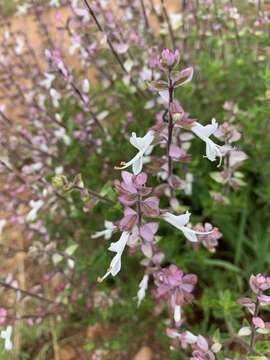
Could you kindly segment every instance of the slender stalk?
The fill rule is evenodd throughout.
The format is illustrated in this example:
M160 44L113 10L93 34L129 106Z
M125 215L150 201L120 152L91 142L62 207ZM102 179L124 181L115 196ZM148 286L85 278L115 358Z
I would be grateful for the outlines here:
M144 1L145 0L140 0L140 4L141 6L144 19L145 25L147 30L149 30L149 28L150 28L148 19L145 6Z
M90 195L97 198L102 201L112 204L114 204L114 201L111 200L101 195L97 192L93 190L89 189L85 189L78 186L74 186L73 189L76 189L82 191L82 190L86 190L88 193Z
M162 11L164 15L165 19L166 20L169 32L172 45L172 49L175 50L176 48L176 43L172 27L170 19L166 8L164 0L161 0Z
M250 346L250 351L251 351L255 350L253 349L254 347L256 335L256 328L252 321L251 329L252 333L251 331ZM257 317L259 313L260 304L259 300L260 292L259 292L256 299L255 306L254 317Z
M2 281L0 281L0 286L1 286L8 289L18 292L22 293L23 295L32 297L44 302L50 303L51 304L55 304L55 302L54 301L40 295L33 293L30 292L26 290L20 289L22 288L17 288L9 284Z
M125 74L129 74L125 67L123 62L122 61L122 60L114 48L113 44L112 43L106 33L99 21L95 13L91 7L88 1L89 0L83 0L86 6L96 25L99 31L105 34L106 36L106 41L113 55L118 63ZM135 81L131 78L130 77L130 81L140 95L145 98L146 96L138 87Z
M170 155L169 156L170 148L172 142L173 126L174 128L172 116L170 110L170 106L173 101L173 97L174 89L171 77L171 73L169 71L169 96L168 113L168 117L169 121L168 126L168 133L167 148L168 168L168 178L173 174L173 170L172 159Z
M141 196L140 192L138 192L137 199L137 210L138 220L138 224L139 230L142 224L142 218L141 203Z

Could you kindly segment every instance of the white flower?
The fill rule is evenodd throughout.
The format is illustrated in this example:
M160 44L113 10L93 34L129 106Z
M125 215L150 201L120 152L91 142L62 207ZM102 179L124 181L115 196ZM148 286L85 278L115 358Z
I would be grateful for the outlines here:
M204 235L209 234L213 231L207 232L202 232L193 230L186 226L189 222L191 213L187 212L186 213L186 214L179 215L175 215L168 212L166 212L163 216L164 220L166 221L177 228L177 229L181 230L187 239L192 242L197 242L198 240L196 235Z
M131 137L130 138L130 142L133 146L139 150L139 151L129 162L125 163L125 162L121 163L122 166L118 167L114 167L117 169L124 169L132 165L132 170L135 175L139 174L142 170L144 157L149 151L152 147L151 145L154 139L154 135L152 131L150 131L143 137L138 137L137 138L136 133L133 132Z
M181 309L180 305L175 305L174 310L174 320L177 324L178 323L181 321Z
M249 336L251 333L252 332L250 327L242 327L238 332L238 336Z
M61 99L61 95L58 91L53 88L51 88L50 91L50 95L52 99L53 105L55 107L59 107L59 100Z
M16 10L16 14L17 16L26 15L30 7L30 5L26 3L27 4L19 5L17 6Z
M214 118L213 117L212 122L212 123L205 126L202 125L197 122L191 127L191 130L201 139L206 143L206 157L211 161L215 161L218 156L220 159L219 167L221 165L222 159L221 146L218 145L213 142L210 138L211 135L215 133L218 127L218 124Z
M47 88L45 89L50 89L54 80L55 80L55 75L53 74L48 73L44 73L45 77L45 79L40 82L40 84L41 86Z
M192 195L192 185L194 178L193 180L193 175L191 173L187 173L185 177L184 191L185 195L189 195L188 196Z
M116 228L116 227L112 222L105 220L104 225L105 225L105 229L101 231L99 231L95 233L91 236L93 239L97 238L102 237L104 236L106 240L109 240L111 237L113 233L113 232Z
M82 82L82 89L84 93L88 94L88 93L90 89L90 84L88 79L84 79Z
M11 340L12 330L12 326L9 325L6 329L6 330L1 331L1 335L0 333L1 338L5 340L4 346L6 351L10 351L12 349L13 345Z
M66 132L65 128L61 127L62 128L58 127L60 128L54 131L54 136L55 134L56 138L62 140L67 146L71 144L71 140L69 136L66 133Z
M50 0L50 6L55 7L59 7L60 5L60 1L58 0Z
M36 200L38 201L31 200L29 205L32 209L29 212L26 217L26 221L28 222L35 221L37 217L37 214L41 207L43 206L44 202L41 200Z
M139 307L141 303L141 302L145 297L146 291L148 287L149 275L145 274L142 280L139 284L139 289L137 293L138 302L137 305Z
M6 219L0 219L0 237L2 235L4 227L5 227L7 223Z
M22 54L25 44L25 42L23 38L17 37L19 38L16 38L15 54L16 53L18 55Z
M108 249L108 250L116 253L116 254L112 260L110 265L106 273L102 278L98 278L98 282L101 282L111 274L112 276L116 276L119 272L121 269L121 257L127 243L129 237L129 233L127 232L123 232L119 240L116 242L111 243L109 248Z

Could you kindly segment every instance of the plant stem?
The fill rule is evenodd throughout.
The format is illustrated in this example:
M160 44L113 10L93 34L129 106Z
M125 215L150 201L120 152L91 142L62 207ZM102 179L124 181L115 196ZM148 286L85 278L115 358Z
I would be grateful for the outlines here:
M172 50L175 50L176 46L175 38L174 35L170 19L166 8L164 0L161 0L161 4L163 13L166 21L167 23L168 28L171 40L172 46Z
M55 302L54 301L40 295L35 294L25 290L18 288L15 287L9 284L2 281L0 281L0 286L1 286L8 289L18 292L22 293L23 295L32 297L38 299L38 300L46 302L51 304L55 304Z
M149 27L149 22L147 16L146 10L144 2L144 0L140 0L140 4L141 6L144 19L145 25L147 30L149 31L150 25Z
M138 220L138 224L139 230L142 224L142 218L141 203L141 196L140 192L138 192L137 199L137 210Z
M168 114L169 123L168 126L168 133L167 148L168 168L168 177L169 179L173 172L172 159L170 155L169 156L170 148L170 147L172 143L173 125L173 121L172 116L170 110L170 106L173 101L173 97L174 89L172 82L171 76L171 72L170 71L168 76L169 84L169 95Z
M251 329L252 333L251 332L250 345L250 351L253 351L254 346L255 342L256 328L252 321ZM259 300L260 292L259 292L256 299L255 306L254 317L257 317L259 313L260 304Z
M101 195L97 192L93 190L89 189L82 188L78 186L73 186L73 189L76 189L81 191L86 190L88 194L99 199L100 200L111 204L115 204L114 201L111 200Z

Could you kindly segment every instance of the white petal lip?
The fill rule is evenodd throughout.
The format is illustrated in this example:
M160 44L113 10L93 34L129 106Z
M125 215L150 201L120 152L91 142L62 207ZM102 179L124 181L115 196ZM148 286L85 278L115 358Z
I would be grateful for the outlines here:
M206 143L206 157L211 161L215 161L217 156L218 157L220 158L220 163L217 165L220 166L221 164L222 158L222 154L220 150L220 146L214 143L214 141L210 139L210 136L214 134L218 128L218 124L214 118L213 117L212 122L212 123L205 126L202 125L197 122L191 127L191 129L195 134L196 135Z
M188 226L184 226L187 225L190 219L191 213L187 212L186 213L186 214L179 215L175 215L168 212L163 215L163 216L165 220L166 221L177 228L177 229L181 230L187 239L192 242L197 242L198 240L196 235L206 235L212 233L213 229L212 231L204 232L196 231L187 227Z
M178 323L181 321L181 309L180 305L175 305L174 310L174 320L177 324Z
M122 163L124 165L115 167L115 169L121 170L126 168L132 165L133 169L133 173L136 175L140 173L142 169L143 163L143 159L144 155L148 152L150 146L154 138L154 135L152 131L150 131L143 137L137 137L135 133L132 133L132 135L130 138L130 142L135 148L139 150L139 151L131 160L126 163Z
M115 242L111 243L109 248L108 249L109 251L116 252L116 254L113 258L107 271L103 277L102 278L98 278L98 282L101 282L110 275L115 276L120 272L121 268L121 257L126 245L129 238L129 232L123 232L121 236L117 242Z
M123 232L119 240L116 242L111 243L109 248L107 249L110 251L116 252L119 253L123 254L122 253L124 249L129 237L129 233L127 232Z
M13 346L11 340L12 330L12 326L9 325L6 329L6 330L1 331L0 337L1 336L5 341L5 349L6 351L10 351L11 350Z
M113 233L113 232L116 228L116 227L112 222L105 220L105 229L94 233L91 237L91 238L95 239L101 237L105 237L106 240L109 240L111 237Z
M186 212L186 214L179 215L175 215L168 212L167 211L164 215L164 219L169 223L179 229L182 230L182 227L186 225L189 222L191 214L192 213Z
M138 302L137 305L139 307L142 301L145 297L146 291L148 287L149 275L145 274L142 280L139 284L139 291L137 293Z

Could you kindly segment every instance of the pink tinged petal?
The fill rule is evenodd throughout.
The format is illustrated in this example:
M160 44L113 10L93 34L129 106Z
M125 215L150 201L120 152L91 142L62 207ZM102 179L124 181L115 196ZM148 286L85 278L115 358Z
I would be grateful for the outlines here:
M6 309L2 308L0 308L0 325L1 325L5 324L7 316L7 314L8 314Z
M130 206L134 204L136 201L136 199L132 200L130 200L126 195L122 195L118 197L118 199L122 204L126 206Z
M260 295L262 296L258 296L259 302L260 300L260 305L266 305L270 304L270 296L266 295Z
M154 235L156 232L158 228L158 224L156 223L148 223L140 227L140 234L142 238L146 241L151 242L154 240Z
M136 176L134 181L135 185L140 187L144 185L146 183L147 179L147 174L143 172L144 173L141 173Z
M133 215L126 215L121 219L119 223L119 227L121 231L127 231L131 230L136 223L137 221L137 214Z
M146 257L151 258L153 254L152 247L153 246L149 243L146 243L142 245L141 248L141 249L143 253Z
M174 329L167 328L166 331L167 336L173 339L181 337L181 335Z
M121 174L121 176L123 180L126 184L128 184L132 185L133 183L133 174L127 171L122 171Z
M239 164L243 161L249 158L248 157L243 151L241 151L234 150L230 152L229 157L229 166L232 167L233 167Z
M128 44L122 43L118 43L120 44L114 44L114 47L116 51L120 54L123 54L127 52L128 48Z
M170 146L169 155L170 157L177 158L181 156L182 154L183 156L183 150L177 146L176 145L172 145Z
M265 326L264 321L259 317L253 317L252 319L252 323L254 324L256 328L264 328Z
M146 199L141 203L142 212L145 213L143 214L150 217L154 217L159 215L159 199L156 197L150 197Z
M137 194L137 190L133 183L129 183L121 182L121 184L122 190L123 190L131 194Z
M174 79L174 83L176 87L181 86L188 82L192 80L194 69L193 71L193 67L189 67L177 73Z
M197 339L197 345L201 350L206 351L208 350L208 344L206 340L203 336L199 335Z

